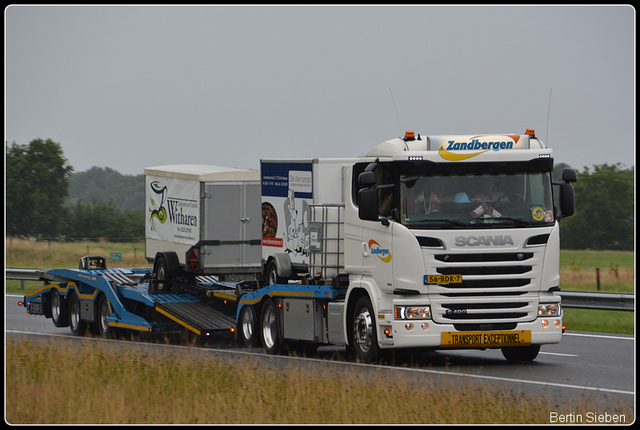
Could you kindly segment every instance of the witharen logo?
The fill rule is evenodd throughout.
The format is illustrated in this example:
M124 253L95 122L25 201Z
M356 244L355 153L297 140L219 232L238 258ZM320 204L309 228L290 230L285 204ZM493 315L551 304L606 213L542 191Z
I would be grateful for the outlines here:
M152 192L157 195L159 200L159 205L151 195L150 200L151 206L158 207L155 209L149 209L150 212L151 228L152 231L156 231L156 227L154 223L154 219L156 219L162 224L166 223L167 217L167 212L164 204L167 198L167 187L161 185L160 181L153 181L150 185Z
M390 253L389 249L383 248L374 240L370 240L368 243L371 255L375 255L379 258L386 263L390 262L392 257Z
M176 224L186 226L193 226L197 227L198 223L197 216L183 213L183 207L191 206L192 202L184 199L172 199L167 197L168 190L167 186L163 186L159 181L153 181L150 185L152 193L149 198L151 206L148 210L150 212L151 230L156 232L160 226L155 225L155 219L161 224L165 224L168 220L170 224ZM154 200L154 194L156 197Z

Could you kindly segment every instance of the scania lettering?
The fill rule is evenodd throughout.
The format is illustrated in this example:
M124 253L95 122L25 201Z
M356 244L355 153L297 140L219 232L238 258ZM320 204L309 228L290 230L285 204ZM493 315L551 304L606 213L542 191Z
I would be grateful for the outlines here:
M493 246L514 245L513 240L510 235L498 235L494 236L470 236L466 237L462 236L455 237L455 245L460 247L465 246L478 246L482 245L487 246Z
M163 166L145 169L147 194L146 255L154 269L107 269L103 257L84 256L79 269L55 269L40 273L46 286L24 297L28 313L48 316L58 326L70 325L73 334L82 334L89 325L106 337L114 330L160 331L182 329L203 338L221 333L235 334L247 347L261 346L269 354L279 353L287 343L305 346L306 352L320 345L344 346L363 362L369 362L388 349L499 348L509 361L533 361L542 345L561 342L563 330L559 271L559 220L573 214L574 170L564 169L561 181L552 182L553 152L529 129L523 134L422 136L411 133L382 143L358 158L262 158L260 172L205 166Z

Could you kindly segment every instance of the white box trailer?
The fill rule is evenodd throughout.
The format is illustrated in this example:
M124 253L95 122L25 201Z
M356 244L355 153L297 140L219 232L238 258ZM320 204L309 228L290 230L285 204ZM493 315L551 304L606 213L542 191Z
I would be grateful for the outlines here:
M261 159L262 203L262 263L265 269L265 285L281 282L291 279L299 279L307 274L311 277L319 276L321 271L323 276L335 277L344 265L343 258L343 232L336 229L343 229L344 205L344 176L348 168L356 162L357 158L278 158L280 159Z
M260 173L255 171L203 165L167 165L145 168L145 231L146 247L145 256L148 261L154 261L157 254L174 252L177 256L180 267L197 274L212 274L227 280L243 279L258 278L261 271Z

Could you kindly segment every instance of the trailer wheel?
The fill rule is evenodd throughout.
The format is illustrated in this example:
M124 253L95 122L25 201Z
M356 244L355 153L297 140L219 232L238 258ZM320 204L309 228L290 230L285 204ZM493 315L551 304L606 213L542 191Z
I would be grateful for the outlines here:
M267 266L267 270L265 276L265 283L264 281L265 286L276 284L282 284L287 283L287 279L278 275L277 266L275 260L271 260Z
M508 361L517 362L528 362L532 361L536 358L538 354L540 349L540 345L528 345L530 346L514 347L505 347L501 349L503 355Z
M109 303L107 299L104 295L101 295L97 302L96 313L96 319L95 324L97 328L98 332L103 338L108 339L110 336L112 331L112 327L108 325L106 320L110 313L109 308Z
M259 324L256 312L253 306L244 306L241 311L240 316L240 335L245 346L252 348L257 346L259 339Z
M157 253L155 258L154 267L157 282L156 287L157 291L165 292L171 290L171 282L173 277L179 269L179 262L176 254L172 252L165 252L163 253Z
M68 308L68 304L60 295L59 291L55 288L53 288L50 295L51 316L54 324L57 327L65 327L69 326Z
M370 299L366 296L362 296L358 300L354 309L354 316L352 322L353 345L357 358L366 363L370 362L376 357L378 348L375 322L373 308Z
M264 349L269 354L273 355L278 354L282 345L281 340L279 335L277 309L273 300L268 298L264 303L262 308L261 327L261 336Z
M80 301L76 293L70 293L69 310L69 324L71 331L73 335L80 336L84 335L86 328L86 322L81 319L81 308Z

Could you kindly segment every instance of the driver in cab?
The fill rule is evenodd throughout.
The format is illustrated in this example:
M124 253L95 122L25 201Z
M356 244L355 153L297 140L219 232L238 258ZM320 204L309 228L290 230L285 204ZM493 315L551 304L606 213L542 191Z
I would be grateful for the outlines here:
M488 176L481 176L479 181L480 185L480 190L473 196L472 201L486 202L487 201L498 201L506 195L502 192L497 190L496 176L490 175Z

